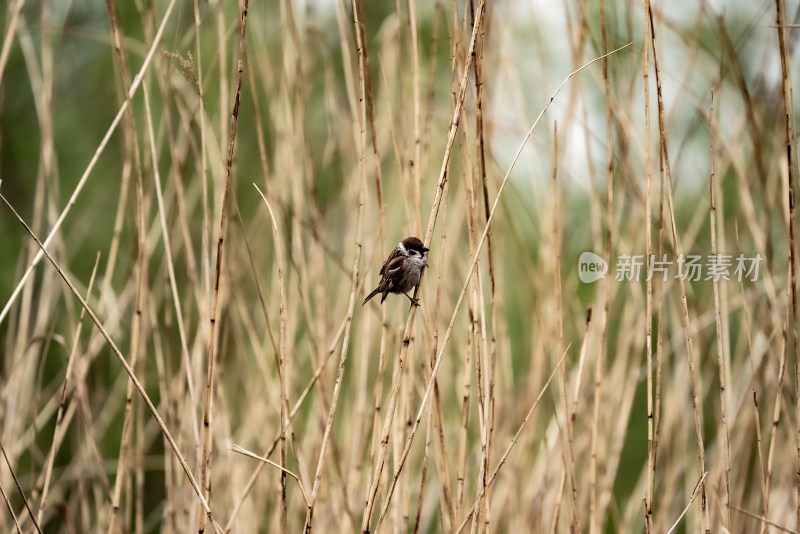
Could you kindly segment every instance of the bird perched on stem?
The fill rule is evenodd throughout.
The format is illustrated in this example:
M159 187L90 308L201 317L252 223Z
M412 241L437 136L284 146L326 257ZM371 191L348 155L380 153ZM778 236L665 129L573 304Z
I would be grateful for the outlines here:
M377 287L367 296L362 305L366 303L376 295L382 293L381 304L389 293L404 294L414 305L419 306L418 300L410 296L406 293L419 284L422 272L427 265L427 254L429 250L419 238L411 236L401 240L388 257L380 270L381 279Z

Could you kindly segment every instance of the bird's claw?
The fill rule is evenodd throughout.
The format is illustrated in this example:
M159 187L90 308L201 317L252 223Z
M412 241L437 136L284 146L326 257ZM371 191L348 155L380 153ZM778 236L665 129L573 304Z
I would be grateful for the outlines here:
M404 293L409 299L412 305L413 305L417 307L421 306L419 302L419 300L420 299L409 296L407 293Z

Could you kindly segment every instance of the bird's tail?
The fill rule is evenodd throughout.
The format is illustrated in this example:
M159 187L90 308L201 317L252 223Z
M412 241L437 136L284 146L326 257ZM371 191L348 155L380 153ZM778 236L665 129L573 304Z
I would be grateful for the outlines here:
M379 288L377 288L371 292L365 299L362 304L362 306L364 305L371 299L376 295L379 293Z

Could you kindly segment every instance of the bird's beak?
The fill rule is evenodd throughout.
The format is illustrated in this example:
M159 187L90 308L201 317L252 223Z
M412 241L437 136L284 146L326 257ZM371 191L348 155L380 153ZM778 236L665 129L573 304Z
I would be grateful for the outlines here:
M430 249L426 247L423 246L422 249L423 252L428 252Z

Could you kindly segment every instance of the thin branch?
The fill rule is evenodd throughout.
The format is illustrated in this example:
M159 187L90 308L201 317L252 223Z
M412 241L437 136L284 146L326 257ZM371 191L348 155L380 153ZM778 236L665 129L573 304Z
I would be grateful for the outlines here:
M303 484L299 477L296 474L277 463L272 461L267 458L258 455L243 448L235 444L229 448L234 452L259 460L278 469L296 480L300 490L307 505L308 505L310 501Z
M703 491L705 479L709 471L705 471L697 483L694 488L690 499L686 506L675 522L672 526L668 531L667 534L671 534L673 532L680 522L697 496Z
M23 492L13 468L9 460L1 441L0 442L0 450L8 467L16 486L31 519L38 533L42 534L42 531L30 506L28 500ZM9 504L9 509L19 530L20 528ZM4 499L8 502L4 490L3 492ZM6 199L0 195L0 198Z
M752 518L757 519L769 526L779 529L780 531L792 534L798 534L798 530L793 530L786 527L780 525L772 521L765 519L762 515L756 514L747 510L731 504L727 505L731 509L741 513Z

